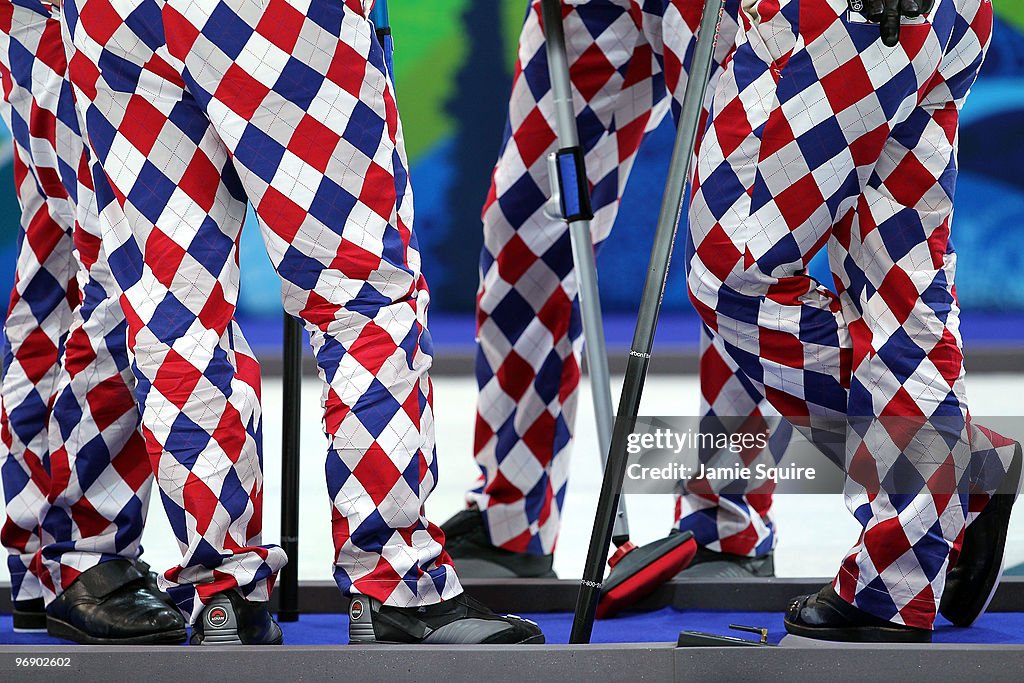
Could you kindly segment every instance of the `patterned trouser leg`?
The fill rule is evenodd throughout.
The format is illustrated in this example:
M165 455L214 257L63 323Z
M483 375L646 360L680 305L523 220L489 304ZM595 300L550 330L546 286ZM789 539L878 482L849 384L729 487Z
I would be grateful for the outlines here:
M72 135L67 129L70 107L56 98L63 80L65 61L58 22L51 16L51 6L30 0L0 1L0 73L3 85L2 117L13 134L15 184L22 210L15 284L4 328L5 341L3 367L0 457L6 508L2 539L7 550L14 600L25 600L42 597L37 553L40 548L39 519L46 509L50 480L50 457L47 425L60 371L61 350L79 297L72 238L76 210L66 187L75 183L76 164L67 165L57 148Z
M741 457L747 466L753 467L756 460L770 466L778 462L785 453L792 436L792 429L764 399L758 390L743 374L725 350L721 340L702 326L700 365L702 431L739 431L752 434L764 434L768 445L764 450L746 449ZM745 494L715 494L701 489L706 488L706 482L697 482L687 487L680 485L681 493L676 499L675 515L677 528L692 531L698 544L714 551L746 556L760 556L774 550L776 537L771 505L775 484L768 482Z
M67 312L52 322L55 338L60 338L64 353L47 355L49 378L36 384L40 396L44 388L53 409L36 415L43 452L49 454L50 481L40 491L49 492L24 509L42 522L42 566L37 568L46 599L63 590L80 572L108 558L137 558L152 473L138 431L138 417L124 340L124 320L116 300L118 290L99 255L98 218L88 160L72 95L57 9L32 0L17 0L16 5L3 4L11 13L4 31L5 99L10 108L6 118L15 132L17 157L25 162L31 184L18 183L27 221L18 269L19 287L56 302L66 299ZM50 239L55 243L53 262L77 280L64 285L53 277L53 267L42 273L27 267ZM6 326L11 339L48 331L46 327L13 315ZM4 385L5 407L21 388L16 385ZM32 201L48 208L45 215L31 209ZM49 347L32 341L37 353ZM22 409L11 410L12 419Z
M42 521L43 543L42 559L47 573L46 585L59 595L79 574L101 562L120 558L136 560L141 552L140 543L151 491L152 471L139 428L139 413L133 390L135 383L128 361L125 321L118 302L119 290L99 250L98 215L89 164L82 163L83 180L78 189L79 218L75 242L88 278L83 287L82 305L75 311L65 348L64 371L59 379L50 425L51 475L50 505ZM80 134L75 139L79 158L87 158Z
M3 86L2 116L13 135L15 184L22 210L18 241L17 279L5 322L0 443L6 518L2 531L2 543L7 549L14 600L41 598L44 592L32 566L40 547L39 516L44 511L49 484L48 417L59 371L60 351L77 297L71 228L74 218L61 178L55 152L43 148L54 143L46 133L59 124L53 108L34 107L34 94L60 80L59 62L64 61L59 39L59 26L49 23L49 13L41 3L33 9L7 1L0 3L0 67ZM56 50L48 48L43 36L48 31L57 33Z
M983 59L992 26L992 7L987 0L942 1L924 24L904 26L900 47L890 50L881 45L877 26L849 21L844 3L822 0L765 0L743 17L745 29L715 95L712 118L700 147L691 216L692 243L689 279L692 298L707 325L722 338L735 363L782 414L806 421L838 416L955 417L963 428L938 462L952 462L959 476L969 468L972 452L998 452L999 467L1006 467L1012 451L1007 440L985 434L971 423L967 411L957 305L953 283L956 258L948 238L956 173L956 139L959 111ZM879 617L917 627L931 628L950 553L965 526L966 495L867 493L850 482L847 502L865 531L840 570L835 587L844 598ZM846 439L847 457L866 458L882 478L893 461L927 469L937 454L914 443L904 448L873 431L870 450L866 438ZM838 295L806 276L806 262L827 243Z
M545 554L554 551L567 479L583 342L569 236L563 221L549 219L543 209L550 188L546 155L557 147L539 3L532 3L521 34L506 137L483 214L484 234L478 302L478 338L477 377L480 388L474 450L483 481L467 498L483 511L493 543L509 550ZM699 3L679 1L651 10L635 0L594 0L574 4L564 19L582 143L585 149L595 211L592 234L598 244L608 236L643 134L657 126L685 88L684 55L688 54L701 8ZM694 501L692 510L703 509L700 518L676 520L681 528L700 528L700 539L710 546L733 534L741 534L735 542L724 541L733 553L754 554L774 543L770 525L752 519L767 513L768 498L752 506L741 500L719 515L717 525L708 525L708 500ZM723 376L710 378L718 405L744 403L734 392L746 393L740 382ZM722 64L731 46L737 3L731 2L723 26L717 62ZM683 502L679 510L690 514L691 507Z
M80 573L102 562L120 558L136 560L141 553L141 541L154 475L140 430L140 418L126 341L127 325L119 303L120 291L102 249L96 194L92 181L105 182L98 165L87 163L88 153L80 135L74 139L83 162L78 192L78 223L75 242L87 280L83 288L82 306L75 312L65 351L65 370L60 379L51 420L52 483L51 504L43 521L43 560L55 593L60 594ZM71 96L71 83L66 81L67 97Z
M111 268L122 288L144 432L168 516L185 553L182 563L163 576L181 606L195 614L210 594L238 585L250 599L265 600L285 557L279 547L260 545L262 486L258 394L241 378L240 333L232 324L239 287L238 240L247 198L255 206L271 259L282 278L285 309L304 320L324 382L325 428L330 441L326 470L332 500L337 582L343 590L355 590L394 605L429 604L462 591L443 546L443 534L423 516L423 505L436 480L430 381L431 344L425 325L428 298L412 228L412 205L402 133L381 49L358 1L241 0L194 2L139 0L91 0L64 6L74 45L70 76L86 109L88 137L115 199L101 215Z

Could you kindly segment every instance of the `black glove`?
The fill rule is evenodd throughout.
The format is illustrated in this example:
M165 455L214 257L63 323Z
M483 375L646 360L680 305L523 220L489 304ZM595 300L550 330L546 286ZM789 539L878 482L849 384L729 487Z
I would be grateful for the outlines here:
M857 12L873 23L879 23L883 44L889 47L894 47L898 44L902 17L915 18L932 10L934 0L848 0L851 11Z

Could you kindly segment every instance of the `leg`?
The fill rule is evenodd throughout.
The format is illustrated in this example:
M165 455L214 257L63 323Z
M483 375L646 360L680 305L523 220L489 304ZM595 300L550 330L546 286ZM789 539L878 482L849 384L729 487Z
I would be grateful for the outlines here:
M70 243L73 229L75 254L66 243L60 264L74 279L64 285L51 278L31 277L34 293L23 301L46 295L71 307L55 329L63 353L53 359L48 371L54 375L42 438L51 473L47 494L34 509L40 524L42 551L34 563L48 606L34 612L51 634L81 642L180 642L185 636L182 618L168 607L136 567L151 475L137 429L138 411L126 377L128 364L123 339L123 316L109 314L118 308L107 271L96 265L97 217L88 162L70 86L58 12L53 6L27 2L12 7L10 32L4 31L11 69L6 72L8 117L20 134L26 122L31 146L22 157L39 199L49 210L37 212L26 230L24 244L40 255L48 241ZM25 341L40 350L47 346L30 338ZM36 300L33 310L43 309ZM85 571L89 576L75 581Z
M767 489L744 495L719 495L697 492L684 487L676 501L676 524L678 529L692 531L699 546L718 553L754 558L770 554L775 546L775 528L771 513L772 489ZM713 337L706 328L702 328L700 370L702 419L709 430L731 429L741 422L743 430L770 431L768 446L765 453L751 453L750 466L756 459L767 457L777 463L783 455L791 437L791 426L781 420L752 384L745 377L725 350L720 339Z
M968 410L958 305L955 288L956 256L950 237L957 172L956 134L961 109L982 62L991 33L991 5L970 1L959 3L960 20L971 27L949 45L938 69L939 77L907 119L894 126L850 224L842 223L829 247L833 264L850 257L860 267L846 272L837 269L836 279L845 308L860 305L864 326L855 328L856 336L869 331L885 343L873 342L870 353L853 368L850 393L850 414L942 416L942 426L953 425L961 443L953 447L957 473L970 484L958 487L956 496L923 494L916 496L878 495L856 492L847 503L865 530L843 563L834 586L842 597L869 611L914 625L930 623L945 585L946 572L960 546L967 521L984 508L1009 465L1016 444L973 423ZM935 456L918 438L903 449L923 470ZM901 365L917 365L917 371L907 378ZM920 292L916 301L909 301L906 292Z
M900 285L930 277L946 286L942 251L933 252L943 228L923 198L935 183L915 178L914 190L906 190L904 211L887 208L877 217L878 204L869 201L876 176L885 166L891 131L921 123L929 114L906 104L924 84L934 80L958 7L942 6L931 23L906 31L904 45L887 54L857 49L874 26L851 25L826 3L801 3L799 25L795 23L795 3L745 16L747 29L716 96L713 119L698 160L698 184L691 212L694 251L690 261L691 296L709 327L721 335L733 359L784 415L800 418L842 415L928 415L950 404L966 416L961 384L945 375L956 363L923 364L913 355L886 354L888 339L905 340L925 329L939 336L940 356L959 344L916 289ZM920 536L913 521L905 525L913 541L885 564L904 578L898 582L875 581L870 590L846 591L844 597L881 619L929 629L936 607L931 585L944 568L949 544L958 534L963 522ZM873 249L861 249L842 265L851 279L883 287L875 308L863 305L859 291L844 287L837 296L803 274L808 260L834 233L838 242L877 240ZM936 511L931 495L878 503L901 511L911 504L923 519ZM852 378L869 371L878 355L889 355L889 380L862 385ZM907 512L874 531L890 550L904 547L896 541ZM891 225L917 225L889 246L882 220L892 217ZM871 81L884 70L871 68L876 63L908 65L885 83ZM902 311L893 330L882 308ZM940 396L930 389L938 380L954 388ZM889 456L873 450L870 454L881 466ZM891 254L924 253L910 262ZM944 523L956 516L954 499ZM948 152L941 162L940 175L952 156ZM966 455L953 448L955 460Z
M60 369L60 352L78 296L72 240L74 210L62 181L69 169L62 165L57 155L55 133L64 125L58 116L55 97L46 98L62 82L64 61L59 25L50 15L49 6L6 3L0 5L0 71L4 85L2 115L14 138L15 181L22 212L16 282L4 328L5 341L2 388L0 467L4 484L6 519L2 532L3 545L7 548L13 600L22 601L43 598L37 554L40 547L39 522L47 507L50 459L47 424Z
M467 499L483 512L490 541L504 550L550 555L557 539L573 428L582 340L568 234L562 221L548 217L542 209L550 184L545 156L556 148L542 29L536 2L527 16L521 37L505 144L495 170L491 193L483 213L485 246L481 256L481 283L478 299L478 403L476 456L483 482ZM600 243L609 233L644 131L657 127L668 106L667 91L677 104L685 87L685 67L701 8L696 3L678 2L648 11L636 2L579 2L565 18L572 77L578 92L578 123L586 154L595 210L594 241ZM729 2L716 61L721 64L731 50L737 3Z
M74 241L85 270L82 305L75 312L65 348L64 372L59 381L50 426L52 485L49 508L43 522L44 539L43 562L57 596L82 573L103 562L120 559L135 563L141 552L140 543L148 507L153 474L139 427L139 414L126 343L127 326L118 300L119 290L106 262L99 252L99 222L90 168L80 135L76 139L83 177L78 187L78 220Z
M412 228L412 201L401 129L380 46L360 2L317 0L297 8L285 0L237 0L204 7L189 2L128 7L110 29L110 5L71 22L76 52L71 69L73 82L90 104L87 117L90 138L121 213L104 212L104 242L111 242L110 262L122 285L149 452L162 460L158 476L173 523L177 500L199 529L176 529L188 546L184 564L164 574L181 598L196 590L194 643L281 643L281 632L262 605L284 554L277 547L258 547L261 495L258 395L234 350L238 234L247 197L256 208L270 255L284 281L285 308L305 321L324 382L325 429L331 441L327 464L339 587L353 595L350 637L363 642L501 643L544 642L536 624L497 615L461 595L461 587L443 547L443 534L424 517L423 506L436 478L429 378L430 342L425 326L427 296ZM238 629L227 629L215 609L234 614ZM377 629L374 620L387 612L402 615ZM101 70L112 63L128 68Z
M553 107L550 100L545 48L538 3L531 5L520 40L506 139L493 176L492 189L483 211L484 237L478 305L478 405L475 456L484 480L467 498L483 512L491 543L506 550L542 555L552 554L556 542L568 471L568 455L576 407L582 337L569 237L564 223L543 212L550 185L546 156L556 148ZM592 224L595 242L601 242L610 231L629 172L644 131L660 122L667 108L659 65L642 32L641 10L634 3L603 0L576 4L565 20L571 74L577 93L578 123L592 189L595 218Z
M126 344L126 323L118 301L120 291L101 252L99 218L91 165L82 135L83 125L75 108L65 60L58 88L37 97L51 101L62 123L55 148L66 170L69 194L75 210L74 237L82 302L74 311L64 350L63 369L57 384L49 428L52 478L49 507L42 521L45 547L42 556L52 594L59 595L82 573L104 562L120 559L133 563L138 559L153 474L139 429L139 414ZM50 38L63 50L59 29Z
M201 27L203 18L190 8L169 8L169 51L184 62L190 91L216 93L204 107L231 153L244 190L256 208L269 253L282 279L285 308L305 322L324 384L325 427L331 443L326 468L332 502L336 560L335 575L340 587L398 607L432 604L462 592L442 545L444 535L423 515L423 506L437 479L429 375L431 344L425 325L429 296L420 271L404 147L392 91L372 28L359 11L333 3L316 1L310 9L320 21L293 26L298 10L281 0L266 6L244 0L223 3L269 44L311 46L301 54L302 66L244 53L232 61L224 56L230 36L212 31L192 39L186 26ZM260 110L273 113L279 127L261 128L258 119L248 120L246 98L261 82L275 85L261 92Z
M770 560L762 558L772 552L775 542L774 524L771 519L771 490L743 496L703 494L682 486L676 505L676 525L678 529L692 531L702 550L694 561L696 572L724 571L731 576L740 566L759 575L769 573ZM766 430L774 427L766 453L751 454L750 465L757 458L765 457L777 462L784 454L791 435L791 427L779 421L777 415L728 355L719 339L702 326L699 370L703 424L710 429ZM671 3L662 17L645 22L645 34L662 63L667 87L672 94L673 114L678 115L686 85L685 74L693 43L694 30L699 22L701 6L697 3ZM738 2L728 1L721 22L714 61L716 66L708 92L708 108L723 66L734 48L737 31ZM752 563L740 558L756 558Z
M118 7L117 12L151 12L140 40L127 41L133 51L122 50L120 41L97 42L94 36L110 36L103 14L94 5L65 7L76 52L71 61L71 77L83 106L91 145L104 172L97 185L105 252L122 296L144 437L169 519L185 557L162 577L182 611L195 617L211 595L235 588L253 602L267 601L275 574L286 560L279 547L261 545L262 486L258 371L233 319L238 286L237 241L245 208L245 197L224 147L201 108L168 65L175 63L161 40L159 8L152 4ZM97 66L110 60L126 66L124 72L106 71L101 78ZM134 96L136 91L161 94L152 98ZM123 23L117 29L127 36L132 30Z

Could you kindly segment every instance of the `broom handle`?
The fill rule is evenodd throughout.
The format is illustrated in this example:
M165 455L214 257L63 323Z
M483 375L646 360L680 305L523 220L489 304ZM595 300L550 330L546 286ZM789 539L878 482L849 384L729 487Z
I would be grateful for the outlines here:
M394 79L394 67L393 60L394 46L389 18L388 6L386 0L376 0L368 18L374 25L377 37L384 50L386 64L389 75Z
M584 334L585 352L597 427L598 442L602 464L606 466L614 419L611 385L591 228L592 212L583 151L579 139L563 25L560 0L541 0L548 66L556 117L559 151L555 157L562 212L569 228ZM620 498L617 504L612 542L618 547L629 541L628 522L624 500Z
M296 622L299 616L298 597L299 535L300 437L302 344L303 340L301 324L293 317L285 312L283 361L282 473L281 530L281 545L289 561L280 572L280 590L278 619L283 622Z

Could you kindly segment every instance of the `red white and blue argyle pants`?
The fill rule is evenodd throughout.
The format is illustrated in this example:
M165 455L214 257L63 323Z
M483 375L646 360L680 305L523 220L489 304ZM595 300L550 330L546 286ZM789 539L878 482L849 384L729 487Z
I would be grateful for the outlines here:
M782 419L753 384L743 374L725 350L720 339L715 337L702 324L699 366L701 426L704 432L738 432L764 435L768 445L762 450L757 448L745 449L739 456L745 465L752 468L758 463L776 465L785 454L792 437L792 426ZM692 531L698 544L711 550L749 557L761 556L773 550L778 538L772 514L772 496L776 487L773 482L766 482L742 494L715 494L705 480L688 484L679 483L675 504L675 523L678 529Z
M210 594L237 586L252 600L265 600L285 557L281 548L261 543L262 485L257 366L238 353L243 338L233 323L239 288L238 241L247 199L255 207L269 254L281 278L285 309L305 322L324 384L325 427L330 443L326 466L339 585L399 606L430 604L462 591L443 546L443 533L425 518L422 505L437 481L429 375L432 348L425 324L429 298L412 229L413 209L402 131L381 48L357 0L89 0L64 6L74 51L69 72L84 109L89 141L113 195L101 214L104 246L121 289L145 438L168 515L185 557L163 576L181 607L196 614Z
M959 476L972 471L972 455L996 455L1000 469L1008 464L1013 444L972 424L968 412L954 278L956 258L949 238L956 174L958 113L980 68L993 26L990 0L942 0L925 20L904 26L898 48L883 47L877 27L848 14L845 0L765 0L746 4L737 47L715 93L710 123L700 146L690 222L689 286L693 303L736 363L781 414L813 426L818 418L856 416L959 421L952 439L902 444L878 424L845 440L848 462L874 467L879 481L908 466L926 473L948 463ZM969 497L950 490L933 494L935 481L922 482L920 493L866 489L851 480L846 491L849 506L864 530L841 567L834 586L844 599L884 619L926 629L932 626L950 555L958 547L969 511L984 503L985 492ZM805 275L808 260L826 245L835 280L835 293Z
M0 1L0 71L3 81L3 118L13 135L17 190L22 210L16 283L4 329L6 341L2 390L2 469L7 515L3 531L15 600L55 596L83 570L112 558L137 559L152 473L143 450L124 339L124 320L116 300L116 287L98 256L98 220L89 165L67 75L67 64L57 8L37 0Z
M567 482L583 340L569 235L564 222L548 217L542 208L549 194L548 153L556 150L556 135L539 1L529 7L520 39L506 134L483 215L484 236L477 310L479 348L476 368L479 390L474 453L483 479L467 500L482 509L492 543L509 550L548 555L555 547ZM591 0L565 4L564 23L581 140L585 153L595 215L591 234L598 245L609 235L643 134L660 123L670 107L676 108L685 87L685 57L691 49L702 4L683 0L646 3L635 0ZM769 510L771 498L686 494L677 503L677 526L692 530L703 546L742 555L760 555L773 548L774 536ZM725 352L712 348L709 335L702 333L701 377L703 409L710 415L745 416L757 413L756 390L736 375ZM716 61L721 65L732 46L737 2L729 2Z

